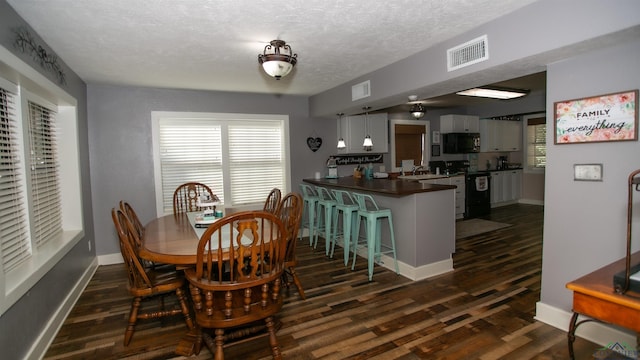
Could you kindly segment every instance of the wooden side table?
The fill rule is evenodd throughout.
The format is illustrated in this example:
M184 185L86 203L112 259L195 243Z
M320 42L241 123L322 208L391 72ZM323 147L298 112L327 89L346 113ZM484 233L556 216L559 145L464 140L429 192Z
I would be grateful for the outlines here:
M568 335L568 345L570 358L574 359L573 345L576 329L580 324L590 321L598 321L618 325L636 332L636 348L640 350L640 293L632 291L622 295L615 292L613 284L613 278L615 274L625 270L626 257L571 282L567 283L566 287L573 291L573 315L570 323ZM632 254L631 260L633 264L640 263L640 251ZM577 322L578 315L583 315L590 318Z

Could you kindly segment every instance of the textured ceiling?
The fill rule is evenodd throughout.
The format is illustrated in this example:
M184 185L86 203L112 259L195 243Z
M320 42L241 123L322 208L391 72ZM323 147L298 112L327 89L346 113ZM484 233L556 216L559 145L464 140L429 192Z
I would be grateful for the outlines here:
M48 0L8 0L9 4L31 25L61 59L88 83L95 83L172 88L266 93L313 95L390 64L515 10L537 0L304 0ZM257 56L272 39L284 39L298 55L299 61L291 74L278 82L265 75L258 64Z

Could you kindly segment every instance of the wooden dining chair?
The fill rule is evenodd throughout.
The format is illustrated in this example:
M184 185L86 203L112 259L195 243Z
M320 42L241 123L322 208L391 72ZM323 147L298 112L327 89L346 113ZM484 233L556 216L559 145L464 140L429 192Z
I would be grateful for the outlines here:
M138 253L143 244L142 243L144 236L145 227L139 219L137 214L133 208L127 201L121 200L119 203L120 210L124 213L133 227L133 230L136 232L133 235L135 246L134 250ZM175 264L168 264L155 262L148 260L143 259L139 257L140 262L147 268L153 268L166 267L175 268Z
M285 268L283 275L283 281L288 288L290 285L289 277L291 278L296 287L301 298L305 300L306 298L304 290L295 270L297 263L296 252L297 238L303 210L303 199L300 194L293 192L286 195L280 202L276 211L276 215L281 219L287 231L288 238L285 259L286 257Z
M195 267L185 270L185 275L189 283L196 318L194 353L199 354L203 340L217 360L224 359L223 346L226 340L248 335L252 332L267 329L270 347L274 359L281 359L276 333L276 327L274 316L282 307L283 301L280 290L282 273L284 269L287 238L285 226L277 216L263 211L248 211L227 216L210 225L201 236L197 250L197 262ZM203 329L213 329L214 338L208 333Z
M138 319L151 319L182 314L189 329L193 329L194 325L183 290L185 283L184 277L174 269L160 270L145 268L138 257L135 248L135 242L136 230L122 210L112 208L112 217L119 239L120 247L129 279L128 290L133 297L123 344L127 346L130 342L134 333L136 324ZM160 310L145 312L140 311L142 301L158 297L160 301ZM164 295L176 294L181 308L165 309L164 304Z
M278 207L280 203L281 197L282 195L280 189L276 188L273 188L268 195L266 199L263 207L263 211L264 211L275 214Z
M178 186L174 192L173 199L173 210L174 214L177 214L202 210L197 204L201 195L208 194L212 200L217 198L211 189L205 184L197 182L189 182Z

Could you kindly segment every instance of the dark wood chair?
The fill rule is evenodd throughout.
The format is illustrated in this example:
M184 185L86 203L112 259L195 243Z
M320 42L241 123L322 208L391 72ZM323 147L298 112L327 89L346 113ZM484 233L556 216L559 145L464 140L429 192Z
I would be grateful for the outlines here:
M174 214L177 214L202 210L202 208L197 206L200 196L204 194L208 195L211 200L217 199L217 197L208 186L202 183L194 182L189 182L179 186L174 192L173 199L173 210Z
M281 309L283 302L280 289L285 260L287 233L282 221L276 215L261 211L249 211L227 216L209 226L202 235L198 245L196 267L185 270L186 277L190 284L191 296L196 317L194 353L199 354L203 341L218 360L224 359L223 344L228 340L238 338L266 328L269 335L269 342L274 359L281 359L276 333L275 314ZM202 329L214 329L214 339L207 333Z
M263 211L264 211L275 214L278 207L280 203L281 197L281 193L280 189L276 188L273 188L268 195L266 199L263 207Z
M124 339L125 347L129 344L134 333L136 324L138 319L151 319L182 314L189 329L193 330L194 326L183 289L185 285L184 277L174 269L168 269L164 271L146 268L142 264L135 249L135 243L136 231L122 210L112 208L112 218L119 238L120 248L128 274L129 282L128 290L133 297L127 326ZM160 299L160 310L145 312L140 311L142 301L154 298ZM165 309L163 296L175 293L178 298L180 309Z
M142 244L142 242L144 235L144 227L132 206L128 202L121 200L119 203L120 210L124 213L133 227L134 233L135 250L137 255ZM154 262L148 260L140 259L141 263L147 268L155 268L164 267L175 268L175 265L171 264L167 264Z
M287 230L288 239L287 243L285 269L283 273L283 280L288 288L290 284L289 276L295 285L301 298L306 299L304 290L295 270L297 264L296 251L297 237L300 225L303 209L303 199L300 194L292 192L286 195L281 201L276 211L276 215L282 220L284 225Z

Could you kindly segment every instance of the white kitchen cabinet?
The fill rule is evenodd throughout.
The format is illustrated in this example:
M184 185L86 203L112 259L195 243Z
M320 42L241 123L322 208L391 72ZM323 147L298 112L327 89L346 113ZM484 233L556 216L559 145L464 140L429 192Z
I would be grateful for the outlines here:
M491 207L510 204L519 200L521 196L522 184L522 170L517 170L495 171L491 173L490 188L491 186Z
M346 149L338 149L337 154L360 153L364 153L368 152L363 149L363 143L365 135L370 135L372 140L373 146L370 152L375 153L388 153L388 117L386 113L368 114L368 127L365 123L365 115L348 116L342 120L342 126L340 130L340 135L344 138L346 145Z
M497 204L503 202L503 181L502 172L491 172L490 185L491 200L490 201L492 207Z
M452 176L450 177L445 177L433 179L423 180L419 181L422 183L434 184L443 185L456 185L455 194L455 211L456 219L460 219L464 218L465 208L465 176Z
M477 133L480 131L479 126L479 117L472 115L464 115L450 114L440 116L440 133L461 133L465 132L472 133Z
M522 146L522 123L519 121L510 121L486 119L480 121L480 134L481 152L497 152L520 151Z

